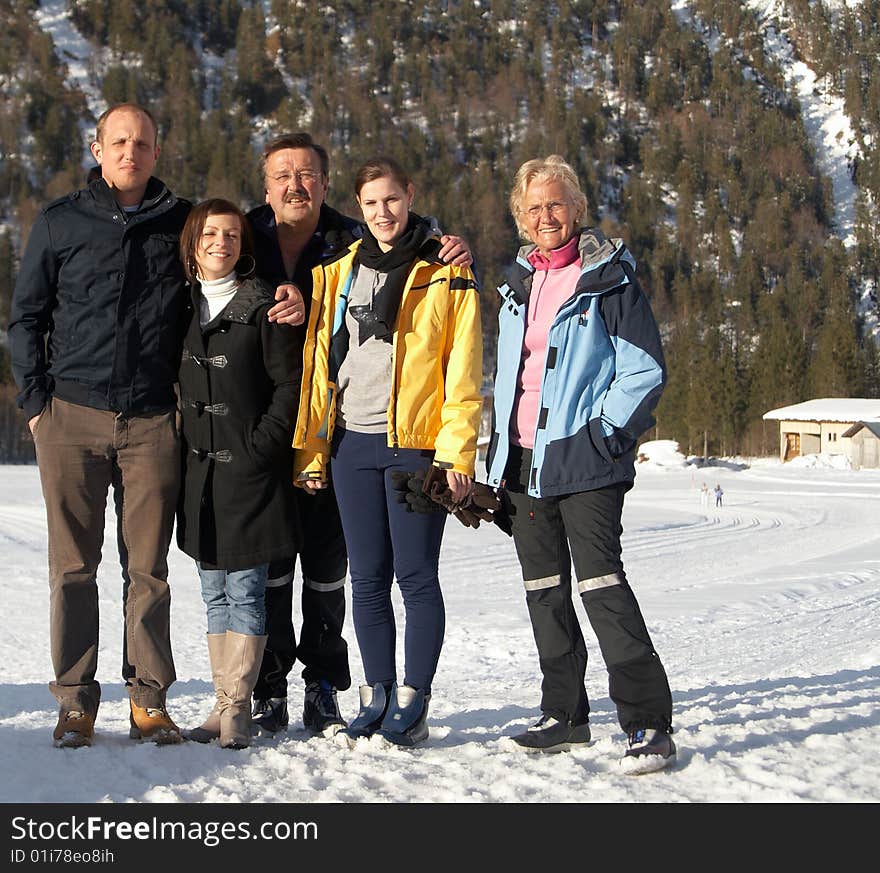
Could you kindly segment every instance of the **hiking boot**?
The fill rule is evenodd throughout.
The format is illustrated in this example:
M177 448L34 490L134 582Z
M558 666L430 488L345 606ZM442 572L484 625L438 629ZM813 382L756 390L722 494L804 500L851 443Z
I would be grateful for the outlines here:
M257 735L273 735L288 728L289 721L287 697L272 697L274 698L255 699L252 712L252 732Z
M80 710L66 710L62 709L59 713L58 721L53 733L53 744L59 748L76 748L91 745L94 733L94 717L88 713Z
M389 705L381 726L377 734L389 743L402 746L413 746L422 742L428 738L429 733L426 721L430 696L425 694L423 690L404 685L399 687L395 684L392 689Z
M512 741L524 750L530 752L543 752L552 753L569 751L572 745L585 745L590 741L591 735L588 723L575 725L568 721L561 721L550 715L544 714L535 725L528 728L526 732L511 737Z
M628 737L626 751L620 761L621 769L629 775L639 775L657 771L670 766L675 763L677 752L676 747L669 733L659 729L639 729L632 732Z
M340 730L347 726L339 710L337 700L337 690L326 680L307 684L305 693L303 715L303 723L306 729L316 736L331 738Z
M158 745L175 744L181 742L183 738L179 728L171 719L164 706L154 706L140 707L130 699L130 730L129 735L131 739L154 742Z
M381 682L373 686L365 685L359 686L360 709L358 714L348 727L341 729L337 736L344 736L349 746L354 747L355 742L359 739L372 736L381 726L390 700L389 692Z

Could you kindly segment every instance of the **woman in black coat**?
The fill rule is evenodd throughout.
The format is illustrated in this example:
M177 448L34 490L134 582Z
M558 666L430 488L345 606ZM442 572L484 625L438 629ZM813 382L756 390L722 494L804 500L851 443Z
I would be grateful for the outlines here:
M265 314L274 303L272 288L253 277L253 259L247 224L241 211L231 202L212 198L192 209L181 236L181 256L192 290L179 376L184 442L184 484L178 516L178 543L197 562L207 614L208 646L217 701L205 724L188 733L190 738L204 743L219 737L222 746L241 748L250 744L250 698L266 642L265 590L269 561L293 555L301 544L292 479L291 433L298 401L302 363L300 332L268 322Z

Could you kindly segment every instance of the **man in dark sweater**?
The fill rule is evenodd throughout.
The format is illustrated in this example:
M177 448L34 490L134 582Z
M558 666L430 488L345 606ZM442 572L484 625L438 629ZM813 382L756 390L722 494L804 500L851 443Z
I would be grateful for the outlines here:
M294 559L271 566L267 595L268 640L260 675L254 690L254 724L267 733L274 733L287 727L287 677L297 657L305 667L302 675L306 685L303 713L303 724L312 734L330 737L345 725L338 708L335 692L351 687L347 645L342 635L345 613L346 548L331 480L318 492L297 489L304 544L299 556L302 579L302 624L298 646L292 620ZM329 155L307 132L279 137L267 143L261 156L267 203L247 214L254 237L258 276L280 287L292 282L300 291L304 300L306 325L312 289L312 270L346 250L361 234L361 225L325 204L329 181ZM472 259L467 245L458 237L444 236L439 257L453 263L470 263Z

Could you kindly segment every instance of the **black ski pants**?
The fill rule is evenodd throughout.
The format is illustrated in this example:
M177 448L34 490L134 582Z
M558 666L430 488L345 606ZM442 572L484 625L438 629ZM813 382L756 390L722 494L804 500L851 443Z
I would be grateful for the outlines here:
M654 648L633 591L625 578L621 556L622 512L624 495L631 483L620 483L593 490L554 497L534 498L527 494L532 451L512 446L504 478L513 521L513 536L523 574L527 605L537 646L542 676L542 712L578 725L588 721L589 705L584 682L587 660L587 650L572 600L571 566L573 561L580 595L600 647L609 677L609 696L617 708L619 722L626 734L640 728L671 729L672 703L667 676Z
M311 495L297 488L297 499L303 531L303 546L298 556L303 580L301 600L302 622L298 646L293 621L293 582L296 558L271 564L266 592L267 627L267 643L254 693L256 699L287 696L287 678L297 658L304 666L302 678L307 683L324 679L340 690L347 690L351 684L347 644L342 634L346 611L345 582L347 571L347 553L334 491L331 482L327 488Z

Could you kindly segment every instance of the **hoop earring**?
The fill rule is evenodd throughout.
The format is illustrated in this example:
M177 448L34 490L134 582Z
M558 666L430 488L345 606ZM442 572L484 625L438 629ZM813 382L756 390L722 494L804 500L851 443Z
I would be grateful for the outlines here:
M256 265L255 259L249 254L241 255L236 263L234 269L237 276L243 279L249 278L255 273Z

